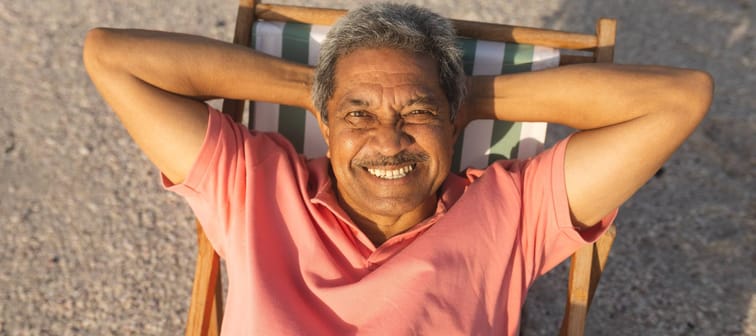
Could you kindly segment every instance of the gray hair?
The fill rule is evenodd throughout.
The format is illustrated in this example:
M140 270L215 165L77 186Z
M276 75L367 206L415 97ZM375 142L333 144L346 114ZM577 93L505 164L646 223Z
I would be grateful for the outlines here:
M466 93L465 77L462 62L462 53L456 42L456 34L450 22L444 18L426 9L414 5L386 3L372 3L350 11L330 29L321 48L319 61L316 67L312 95L315 106L320 112L323 122L327 122L327 103L333 95L335 88L335 70L337 59L359 48L375 48L386 47L429 55L437 61L440 85L445 94L450 106L450 117L453 121Z

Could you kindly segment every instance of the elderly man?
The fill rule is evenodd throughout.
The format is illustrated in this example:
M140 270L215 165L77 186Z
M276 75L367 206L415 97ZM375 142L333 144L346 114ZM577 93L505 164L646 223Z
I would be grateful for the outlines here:
M83 59L94 83L141 148L163 173L165 186L186 198L203 224L209 238L228 266L229 288L223 334L305 335L515 334L525 294L533 281L587 242L595 240L612 221L616 208L648 180L705 116L712 94L712 80L703 72L659 67L606 65L572 66L534 73L465 79L449 22L416 6L375 4L351 12L331 30L322 49L321 59L315 70L262 55L248 49L195 36L136 30L93 29L87 36ZM484 170L468 170L463 176L449 173L455 137L469 121L483 118L561 123L581 130L530 161L499 161ZM328 146L327 158L305 160L280 135L250 132L202 102L209 97L260 100L303 107L315 113Z

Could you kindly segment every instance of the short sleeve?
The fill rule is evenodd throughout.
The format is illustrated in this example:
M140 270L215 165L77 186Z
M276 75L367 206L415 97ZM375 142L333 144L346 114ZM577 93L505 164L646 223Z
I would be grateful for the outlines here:
M560 263L582 246L591 243L599 238L609 227L616 216L616 210L609 213L596 225L588 230L578 231L574 226L571 218L565 182L564 165L565 151L569 138L559 141L555 146L539 155L523 163L522 170L523 185L522 222L522 242L525 254L533 261L534 270L538 275L542 275Z
M228 116L208 106L210 112L207 130L198 156L184 182L174 185L161 173L163 186L168 190L177 193L186 200L199 220L208 238L217 252L223 257L225 253L226 238L229 226L241 220L244 215L240 210L243 206L247 184L253 183L248 177L248 170L276 153L282 152L281 145L275 138L263 133L252 133L243 126L235 122Z

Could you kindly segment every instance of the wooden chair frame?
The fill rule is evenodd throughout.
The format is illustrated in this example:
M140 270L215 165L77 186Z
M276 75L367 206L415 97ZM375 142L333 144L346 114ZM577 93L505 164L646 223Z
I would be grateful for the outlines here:
M476 39L538 45L561 49L560 65L583 63L601 63L613 61L617 21L613 19L602 18L597 21L595 34L584 34L545 29L458 20L452 20L459 35ZM571 258L566 308L560 331L560 335L583 335L588 311L610 251L616 232L614 225L595 243L581 248ZM186 331L185 335L218 335L220 331L223 305L223 293L220 278L220 258L214 251L197 221L198 253ZM238 10L233 43L249 47L253 23L257 20L284 21L323 25L331 25L347 12L343 10L268 4L262 4L255 0L240 0ZM226 99L223 103L223 111L239 123L242 119L244 101Z

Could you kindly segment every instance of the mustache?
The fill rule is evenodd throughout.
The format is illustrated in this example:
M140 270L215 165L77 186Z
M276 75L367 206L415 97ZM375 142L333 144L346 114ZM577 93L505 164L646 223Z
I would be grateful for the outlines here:
M391 156L386 156L379 154L373 156L362 158L355 158L352 162L353 166L367 167L384 166L395 166L418 163L428 161L430 157L426 152L409 152L403 151Z

